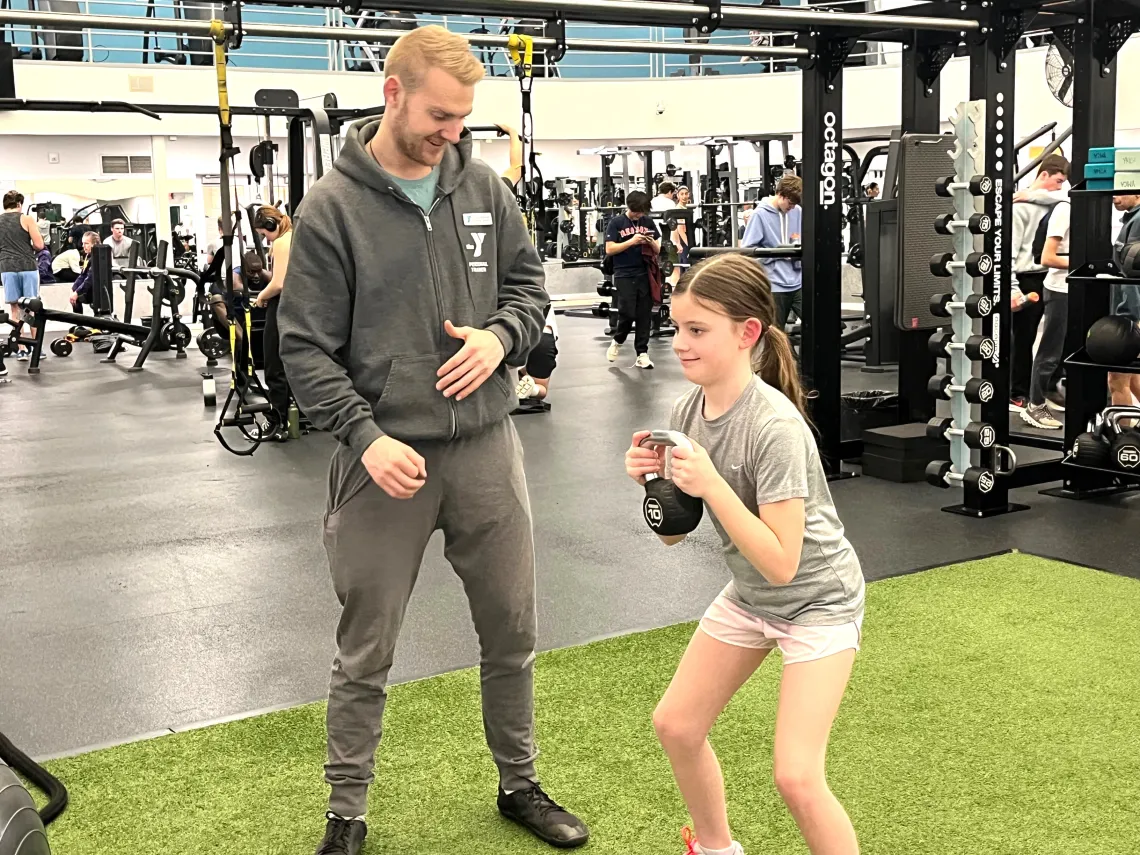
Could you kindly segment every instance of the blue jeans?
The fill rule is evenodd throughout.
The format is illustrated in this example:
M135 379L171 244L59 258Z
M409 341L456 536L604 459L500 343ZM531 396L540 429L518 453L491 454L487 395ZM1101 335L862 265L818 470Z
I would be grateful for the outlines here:
M39 273L37 269L30 271L8 272L0 273L5 295L5 302L15 304L22 298L34 298L39 296Z

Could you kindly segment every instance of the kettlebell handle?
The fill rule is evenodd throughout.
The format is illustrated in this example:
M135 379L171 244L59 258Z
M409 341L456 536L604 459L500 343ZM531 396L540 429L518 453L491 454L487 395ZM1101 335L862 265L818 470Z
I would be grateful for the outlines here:
M689 438L679 431L665 430L655 430L638 444L641 446L666 447L680 447L689 450L693 450L693 445Z
M681 432L669 430L655 430L639 443L639 447L679 447L692 450L693 446L691 440ZM647 483L661 477L657 475L646 475Z

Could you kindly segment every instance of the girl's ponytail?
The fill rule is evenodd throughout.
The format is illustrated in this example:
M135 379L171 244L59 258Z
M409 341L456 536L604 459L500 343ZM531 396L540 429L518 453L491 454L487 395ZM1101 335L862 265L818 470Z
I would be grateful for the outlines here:
M807 410L806 397L799 378L799 368L791 342L786 333L778 327L773 326L766 329L753 355L753 369L766 383L782 392L797 408L807 423L811 423Z

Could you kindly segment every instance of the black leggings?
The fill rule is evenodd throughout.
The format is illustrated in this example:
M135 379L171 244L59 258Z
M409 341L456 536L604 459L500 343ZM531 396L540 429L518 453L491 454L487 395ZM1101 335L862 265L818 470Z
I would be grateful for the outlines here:
M283 364L280 357L277 312L280 298L274 298L267 303L263 342L264 371L267 392L274 416L280 425L287 425L290 400L290 391Z

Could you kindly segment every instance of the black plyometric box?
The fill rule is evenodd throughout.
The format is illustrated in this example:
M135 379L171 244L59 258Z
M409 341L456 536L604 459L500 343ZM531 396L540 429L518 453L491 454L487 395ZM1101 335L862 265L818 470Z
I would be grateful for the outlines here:
M863 442L862 466L864 475L902 483L924 481L926 467L931 461L949 459L949 443L945 440L933 440L926 437L926 423L913 423L865 430L862 435Z

